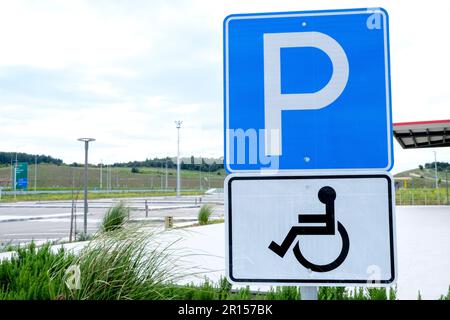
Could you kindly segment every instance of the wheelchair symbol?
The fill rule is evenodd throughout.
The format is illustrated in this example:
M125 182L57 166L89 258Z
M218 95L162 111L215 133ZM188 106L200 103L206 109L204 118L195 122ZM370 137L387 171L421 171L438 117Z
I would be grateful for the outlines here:
M272 240L268 248L279 256L283 258L286 253L297 236L304 235L335 235L335 208L334 204L336 197L336 192L332 187L326 186L319 190L318 195L319 201L325 204L326 212L325 214L318 214L298 215L298 220L299 224L304 223L324 223L326 226L293 226L288 233L280 246ZM337 228L342 240L342 248L338 257L331 263L323 265L318 265L311 262L306 259L301 252L299 240L296 244L293 249L294 254L299 263L306 268L316 272L327 272L335 269L341 265L345 260L348 254L350 245L348 233L343 225L337 220Z

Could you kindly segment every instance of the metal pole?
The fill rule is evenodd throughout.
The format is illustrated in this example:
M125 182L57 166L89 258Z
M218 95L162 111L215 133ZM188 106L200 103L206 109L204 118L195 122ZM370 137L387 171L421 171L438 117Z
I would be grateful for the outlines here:
M199 166L199 186L201 192L202 189L202 182L201 178L202 168L202 160Z
M183 121L175 121L177 130L177 181L176 194L178 198L180 195L181 182L180 181L180 158L179 154L180 136L180 129L182 122Z
M15 157L14 174L14 198L16 201L16 192L17 176L16 178L17 172L17 166L18 164L17 151Z
M309 287L301 287L300 290L301 300L318 300L318 287L316 286L311 286Z
M100 166L100 189L102 189L102 179L103 181L102 176L102 161L101 159Z
M88 204L88 141L85 141L85 157L84 176L84 235L87 235L87 224Z
M434 152L435 160L435 186L437 190L438 188L438 181L437 166L436 155L436 151L432 151Z
M74 212L75 204L74 193L75 183L75 179L74 174L72 169L72 190L71 195L72 199L71 204L71 214L70 229L69 238L69 242L72 242L73 236L74 215L75 211Z
M179 150L179 125L177 128L177 196L180 196L180 167Z
M449 191L448 186L448 168L446 171L446 203L449 204L449 193L448 189Z
M10 163L11 165L10 180L11 186L10 190L11 192L14 188L13 184L14 182L14 167L12 153L11 155Z
M208 168L208 189L211 189L211 166L209 163Z
M165 176L165 190L169 189L168 188L168 159L166 158Z
M110 165L107 165L107 188L108 192L110 192L111 186L111 180Z
M36 193L37 185L37 155L35 155L35 167L34 182L34 190Z
M96 140L92 138L81 138L77 140L84 142L85 148L85 155L84 176L84 234L86 237L87 233L87 225L88 205L88 156L89 142L94 141Z

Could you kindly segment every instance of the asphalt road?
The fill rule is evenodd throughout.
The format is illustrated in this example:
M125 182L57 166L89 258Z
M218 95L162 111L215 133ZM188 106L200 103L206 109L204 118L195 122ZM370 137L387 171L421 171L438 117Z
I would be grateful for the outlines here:
M66 201L49 201L45 202L38 202L4 203L0 204L0 245L29 242L33 240L38 242L50 240L63 240L68 239L70 230L71 203ZM149 210L147 219L145 208L145 199L140 198L130 199L125 199L127 205L131 207L130 217L132 220L155 224L162 224L165 216L173 216L176 224L181 223L190 223L196 220L200 204L194 197L184 197L180 199L173 197L146 199ZM93 233L97 231L105 214L110 207L120 200L114 199L103 199L90 201L88 219L88 233ZM223 207L217 197L203 197L202 204L210 201L214 202L214 216L221 216L223 212ZM83 205L80 201L77 205L76 228L77 232L83 231Z

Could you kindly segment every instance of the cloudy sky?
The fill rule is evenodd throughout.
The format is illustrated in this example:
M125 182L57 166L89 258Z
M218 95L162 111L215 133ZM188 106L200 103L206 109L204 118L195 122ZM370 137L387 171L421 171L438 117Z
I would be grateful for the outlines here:
M223 155L222 96L222 21L228 14L237 13L368 7L382 6L390 13L390 26L393 112L393 122L450 119L450 95L448 75L450 71L450 46L448 42L450 7L449 0L435 1L426 7L423 1L298 1L230 0L226 1L138 0L44 1L0 0L0 150L45 154L60 158L66 162L83 161L82 145L75 140L83 135L97 138L92 147L91 163L135 160L176 154L176 132L174 120L183 119L181 155L218 157ZM394 172L416 167L420 163L433 161L433 149L404 151L395 142L395 161ZM450 149L437 149L439 161L450 161Z

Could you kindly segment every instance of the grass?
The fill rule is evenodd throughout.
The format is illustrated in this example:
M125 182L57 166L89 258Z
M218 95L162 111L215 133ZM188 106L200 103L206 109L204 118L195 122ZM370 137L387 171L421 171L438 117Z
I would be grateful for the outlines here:
M206 280L200 285L176 285L175 283L187 275L187 271L180 267L178 263L180 257L170 245L161 245L158 241L159 233L132 229L118 229L105 234L98 234L89 245L76 254L66 252L62 249L55 251L47 244L38 248L33 244L18 249L17 253L9 260L0 261L0 300L10 299L45 300L55 299L62 300L119 300L142 299L229 300L299 300L301 296L298 287L291 286L273 287L267 292L251 292L248 286L234 291L231 285L224 277L216 283ZM396 300L396 288L358 288L350 289L343 287L319 287L318 300ZM66 271L73 266L78 266L81 275L78 288L69 288L66 284L68 277ZM448 293L441 296L441 300L450 300L450 286Z
M61 289L64 299L85 300L103 300L156 299L170 299L174 297L164 284L169 284L175 281L185 273L176 267L176 258L170 250L170 244L161 246L155 245L155 239L158 233L146 232L136 228L132 229L117 229L104 234L100 234L74 259L73 264L80 268L80 288L72 291L65 286ZM62 269L56 277L62 277Z
M398 189L396 192L396 205L435 205L450 204L446 198L446 189L442 188L438 189L432 188L424 188L420 189Z
M130 214L130 208L125 206L124 202L120 202L120 203L110 208L107 212L103 218L100 228L101 232L108 232L112 231L117 230L123 227L125 223L128 219Z
M62 251L53 254L50 248L50 244L37 248L33 243L28 246L17 250L17 254L12 257L11 260L0 263L0 300L43 300L54 299L58 296L63 280L62 278L51 278L56 265L58 270L63 270L69 266L74 257L67 255Z
M1 202L33 201L47 201L68 200L72 200L72 196L70 193L64 194L53 194L49 193L47 194L17 194L16 200L13 195L3 195ZM175 196L177 192L132 192L110 193L88 192L88 199L98 199L121 198L132 198L162 196ZM181 195L199 195L203 194L202 192L190 191L181 192Z
M200 225L204 225L208 224L209 219L213 212L213 208L212 206L208 204L204 204L200 209L198 215L198 221Z

